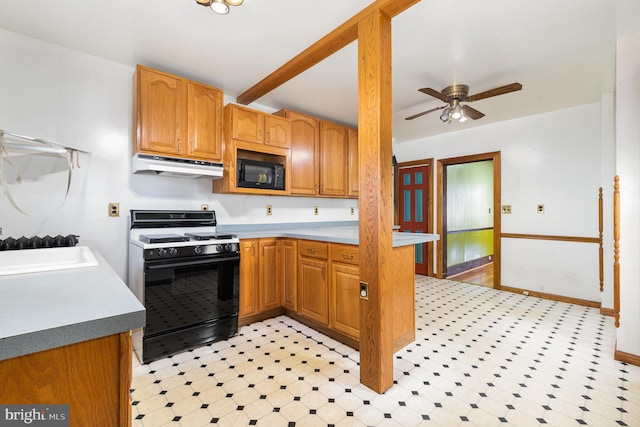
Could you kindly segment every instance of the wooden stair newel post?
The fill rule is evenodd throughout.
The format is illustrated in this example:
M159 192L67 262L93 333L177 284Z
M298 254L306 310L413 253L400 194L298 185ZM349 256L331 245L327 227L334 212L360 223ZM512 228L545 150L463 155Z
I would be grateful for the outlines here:
M360 20L358 27L358 110L359 150L359 177L360 181L359 212L360 281L368 283L368 299L360 299L360 382L375 391L381 394L393 385L393 296L392 235L393 211L392 188L391 41L391 17L379 9Z

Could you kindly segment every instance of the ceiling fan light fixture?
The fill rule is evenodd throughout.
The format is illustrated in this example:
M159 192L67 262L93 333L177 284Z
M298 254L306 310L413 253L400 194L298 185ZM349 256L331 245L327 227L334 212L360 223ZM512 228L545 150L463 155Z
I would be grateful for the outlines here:
M466 113L465 115L465 110L464 106L461 106L460 111L460 118L457 120L462 123L466 121L468 119Z
M450 108L448 107L446 107L443 111L440 117L440 120L446 123L450 121Z
M461 107L457 100L453 100L453 107L451 111L451 118L455 120L459 120L462 116L462 112Z
M245 0L225 0L226 3L231 6L240 6L243 2Z
M210 7L215 13L219 14L224 15L229 13L229 7L224 0L213 0L211 3Z

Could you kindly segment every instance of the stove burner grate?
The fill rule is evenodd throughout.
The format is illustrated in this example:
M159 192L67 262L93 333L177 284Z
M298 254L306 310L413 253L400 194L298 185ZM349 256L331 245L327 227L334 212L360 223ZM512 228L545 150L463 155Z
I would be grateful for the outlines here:
M185 233L185 236L194 240L202 241L205 240L224 240L231 239L235 237L235 235L229 234L221 234L209 232L202 232L200 233Z
M190 241L189 237L176 234L154 234L152 235L140 235L139 240L145 243L153 244L154 243L160 243L179 242Z

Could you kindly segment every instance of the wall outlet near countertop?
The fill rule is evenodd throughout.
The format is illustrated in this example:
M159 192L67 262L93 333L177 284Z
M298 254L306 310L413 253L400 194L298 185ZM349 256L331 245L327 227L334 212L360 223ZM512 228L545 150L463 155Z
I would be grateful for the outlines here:
M209 205L207 204L201 204L201 210L204 211L208 211L209 209Z
M352 207L350 209L350 214L353 215L355 214L355 209L356 208Z
M314 206L314 212L313 210L314 215L318 215L319 214L319 210L318 206Z
M108 216L111 217L119 217L119 203L115 203L111 202L113 203L109 203L108 208Z
M266 208L266 215L270 216L271 214L272 216L272 205L267 205Z

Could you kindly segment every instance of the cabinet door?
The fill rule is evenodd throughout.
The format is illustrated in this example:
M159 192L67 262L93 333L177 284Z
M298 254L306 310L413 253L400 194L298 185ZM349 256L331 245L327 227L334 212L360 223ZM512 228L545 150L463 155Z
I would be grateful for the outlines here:
M319 131L320 123L318 119L293 112L288 112L288 116L290 120L291 132L291 170L289 175L291 182L291 194L306 195L317 195L319 191L319 161L318 157L319 143Z
M188 135L187 156L215 162L222 162L222 122L223 94L220 90L202 85L190 81L187 85L187 105Z
M296 312L297 308L297 241L288 239L279 241L282 245L282 255L281 259L282 265L281 269L282 299L282 305L286 308Z
M328 282L327 262L320 260L300 257L298 267L298 312L299 314L324 325L328 325L328 306L327 302Z
M183 119L185 114L184 97L184 83L183 79L138 66L137 73L137 111L138 151L169 155L179 155L183 152L184 136Z
M259 245L260 261L260 278L259 309L260 312L271 309L276 308L280 306L279 284L279 265L278 261L279 257L278 244L278 239L260 239Z
M348 129L348 196L352 198L358 198L359 194L359 168L358 145L358 131L354 129Z
M259 266L258 259L258 239L241 239L240 244L241 257L240 260L240 279L239 302L239 318L250 316L258 313Z
M282 117L270 115L264 115L264 127L266 131L265 145L273 146L283 148L290 148L291 142L291 137L290 124L288 119Z
M322 121L320 124L320 194L332 196L346 196L347 192L346 179L347 181L347 166L348 162L347 155L348 139L347 128L343 126L328 122Z
M360 315L359 280L359 267L354 265L332 263L331 268L331 280L329 298L329 327L354 339L359 340L359 319Z
M232 105L232 138L238 140L249 142L262 144L263 140L263 113L236 105Z

